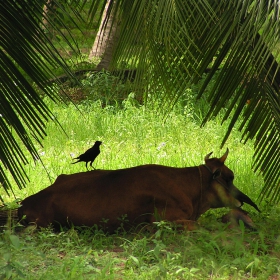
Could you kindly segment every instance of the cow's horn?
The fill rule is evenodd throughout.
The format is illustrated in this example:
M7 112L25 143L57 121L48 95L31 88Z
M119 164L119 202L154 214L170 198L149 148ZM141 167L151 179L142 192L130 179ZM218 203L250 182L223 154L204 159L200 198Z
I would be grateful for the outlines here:
M225 153L220 159L221 162L225 162L226 159L228 155L229 151L228 147Z
M213 152L211 152L205 156L205 161L209 159L209 158Z

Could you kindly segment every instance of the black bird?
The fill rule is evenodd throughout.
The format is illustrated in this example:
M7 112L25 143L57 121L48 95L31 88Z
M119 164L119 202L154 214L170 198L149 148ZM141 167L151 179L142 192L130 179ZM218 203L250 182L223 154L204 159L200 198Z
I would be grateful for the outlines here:
M79 160L71 164L74 164L80 162L86 162L86 167L88 170L87 165L89 161L92 168L92 164L97 156L99 155L100 151L99 146L103 143L100 141L96 141L94 145L84 153L79 156L76 158L73 159L77 159Z

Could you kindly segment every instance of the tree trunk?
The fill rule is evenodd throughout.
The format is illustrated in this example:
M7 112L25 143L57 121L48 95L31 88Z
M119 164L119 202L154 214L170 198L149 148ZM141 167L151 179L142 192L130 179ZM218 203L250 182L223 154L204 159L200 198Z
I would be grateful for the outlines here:
M43 7L43 12L42 23L42 27L45 31L48 29L48 25L49 19L48 21L50 11L49 8L52 4L52 0L47 0L45 5Z
M112 25L114 16L115 16L114 9L115 2L108 1L105 7L102 17L98 32L95 39L94 43L89 55L89 59L96 58L101 59L95 70L101 71L102 69L109 70L109 66L112 59L113 54L114 46L117 41L119 36L118 27L118 23L116 20ZM108 14L110 6L110 2L114 6L112 7L109 16Z

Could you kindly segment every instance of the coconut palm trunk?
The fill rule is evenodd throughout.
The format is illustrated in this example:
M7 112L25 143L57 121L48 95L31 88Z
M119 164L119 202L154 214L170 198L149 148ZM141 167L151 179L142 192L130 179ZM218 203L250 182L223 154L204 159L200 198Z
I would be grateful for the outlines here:
M115 1L108 1L103 12L101 22L92 48L89 55L89 59L98 58L96 59L101 59L95 70L101 71L102 69L109 70L110 63L112 59L115 43L118 39L119 30L118 25L118 21L114 20L115 16L114 10L115 6Z
M48 24L49 8L51 4L52 0L48 0L45 4L43 8L42 26L42 29L46 30L48 25Z

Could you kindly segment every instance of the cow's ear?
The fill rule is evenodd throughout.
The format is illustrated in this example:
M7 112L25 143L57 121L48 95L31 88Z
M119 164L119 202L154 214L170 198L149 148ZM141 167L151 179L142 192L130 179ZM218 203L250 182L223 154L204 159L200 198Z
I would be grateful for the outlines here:
M221 171L222 170L218 169L213 173L213 179L215 179L221 176Z

